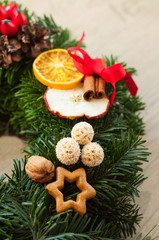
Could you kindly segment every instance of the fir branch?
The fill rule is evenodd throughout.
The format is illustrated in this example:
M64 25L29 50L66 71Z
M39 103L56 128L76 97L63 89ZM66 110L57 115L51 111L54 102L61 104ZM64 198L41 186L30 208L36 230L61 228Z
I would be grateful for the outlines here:
M85 168L79 160L75 167L84 167L87 172L87 177L90 184L97 190L97 197L87 202L88 210L88 215L91 219L89 226L97 237L104 237L121 236L121 233L126 236L135 234L135 225L140 221L141 217L139 213L139 209L133 202L135 196L139 196L139 192L138 187L145 179L142 173L141 165L143 161L147 161L148 153L146 148L143 147L144 142L137 136L142 133L144 126L142 120L137 113L145 107L139 98L134 98L130 96L124 84L120 81L117 85L117 95L114 103L104 118L96 120L86 120L93 125L95 132L94 140L103 146L105 154L105 160L99 167L93 168ZM82 120L73 120L61 119L51 114L45 107L42 97L46 88L34 78L32 71L28 70L21 78L21 82L19 89L16 93L16 98L18 102L19 109L13 113L12 121L16 127L20 126L23 133L25 132L30 140L28 147L25 151L28 156L35 155L40 155L49 159L57 166L64 166L56 159L55 149L56 143L63 137L69 136L72 128L74 124ZM65 190L66 199L70 199L77 193L73 186ZM101 222L101 227L100 231L94 230L92 219L94 214L98 216L96 221ZM18 191L22 191L16 184L19 178L15 181L10 181ZM114 64L116 60L112 56L109 62L107 58L108 64ZM51 225L49 225L50 232L53 236L57 233L52 231ZM67 168L72 172L74 169L74 165ZM53 215L56 217L55 209L52 207ZM22 199L23 194L19 192L19 198ZM27 176L24 182L23 186L26 184ZM113 227L113 230L110 226L110 222ZM42 225L41 229L46 229ZM41 233L36 231L36 235ZM72 222L70 226L75 225ZM68 231L74 232L74 229ZM89 230L86 235L89 236ZM69 218L73 215L70 213ZM27 204L26 199L24 204Z
M48 34L52 35L56 33L61 33L62 31L61 27L58 27L54 20L52 16L49 16L49 17L45 15L44 16L43 18L39 17L36 17L35 22L40 26L47 27L45 28L49 29L50 33Z
M28 148L24 150L27 155L22 161L14 160L14 167L11 177L6 175L8 179L8 183L3 176L0 181L0 221L1 225L0 236L1 239L33 239L37 240L50 239L90 239L95 240L122 239L121 236L132 236L135 232L135 227L141 219L139 208L135 203L134 197L139 195L138 187L145 179L142 170L142 163L146 162L149 154L144 146L145 142L140 137L144 132L144 125L139 113L145 106L139 97L131 97L122 80L116 84L117 89L115 101L105 117L97 120L89 120L85 118L75 120L63 119L52 115L46 108L43 99L43 94L47 88L36 80L32 71L32 61L24 58L19 64L6 70L0 68L1 96L0 103L2 107L0 113L2 117L3 123L8 121L23 134L25 133L28 139ZM71 172L79 167L84 167L87 173L88 182L97 190L97 196L93 199L87 201L87 214L82 217L70 210L59 214L56 213L54 198L49 195L45 189L45 184L34 183L28 176L25 171L26 158L32 155L40 155L52 161L57 166L65 166L60 163L56 157L55 151L55 147L57 143L61 138L70 136L71 129L78 121L86 121L92 124L95 132L94 141L98 142L104 149L105 157L103 162L100 166L93 168L86 168L80 160L76 165L67 167ZM70 41L70 34L68 30L57 26L52 17L45 16L42 18L36 16L25 9L24 11L28 18L29 24L36 20L40 26L48 27L50 31L49 37L52 47L57 48L66 48L77 45L77 40ZM68 185L63 191L66 199L72 199L78 192L74 185ZM107 61L107 66L111 66L118 61L116 57L105 57ZM122 62L123 67L131 74L136 74L136 69L127 67L126 63ZM107 83L107 93L109 97L113 90L111 85ZM9 1L3 1L3 7Z
M66 49L69 47L77 46L78 42L78 40L74 40L70 41L69 38L70 40L70 33L68 29L64 29L60 34L54 35L53 40L53 47L56 48L60 48L58 47ZM81 43L81 47L84 47L85 46L84 43Z
M21 112L17 113L18 115L16 119L10 120L11 116L10 117L11 112L16 112L14 111L18 108L15 102L15 100L14 95L17 90L14 89L19 85L21 77L21 75L27 72L27 70L31 69L31 65L33 60L29 60L26 56L23 56L22 60L17 64L14 66L10 66L7 70L0 68L0 77L1 93L0 106L1 104L0 115L0 119L1 126L0 130L5 129L6 132L9 132L12 126L13 122L13 120L15 124L17 118L19 118L19 120L22 114ZM28 21L29 25L36 22L39 26L43 26L48 28L50 31L49 36L49 40L51 44L51 48L67 48L70 46L76 46L78 41L74 40L70 41L70 34L68 30L67 29L63 29L56 24L52 17L53 16L48 17L44 15L44 17L43 18L37 17L34 13L30 13L27 8L23 9L21 4L17 6L26 14ZM0 1L1 5L5 6L10 2L6 0L6 1L1 2ZM18 130L18 127L16 123L13 127Z

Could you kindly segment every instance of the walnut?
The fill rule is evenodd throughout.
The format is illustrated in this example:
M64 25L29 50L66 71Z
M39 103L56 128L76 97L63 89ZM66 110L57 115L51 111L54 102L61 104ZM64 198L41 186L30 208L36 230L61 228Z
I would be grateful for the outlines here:
M53 163L49 160L46 159L46 158L38 156L31 156L28 160L28 161L25 167L26 172L33 181L43 183L51 181L55 174L55 167Z

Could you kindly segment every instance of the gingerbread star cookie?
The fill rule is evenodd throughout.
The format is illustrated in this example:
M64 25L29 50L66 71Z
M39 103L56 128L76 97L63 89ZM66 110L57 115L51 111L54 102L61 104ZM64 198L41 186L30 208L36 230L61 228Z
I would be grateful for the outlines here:
M59 213L65 211L69 209L73 209L76 213L77 211L81 216L85 214L86 212L86 200L90 199L94 197L95 197L96 193L95 189L87 182L86 175L84 168L80 168L72 172L69 171L61 167L57 167L56 170L56 181L52 183L49 183L46 187L48 193L56 199L56 211ZM81 191L77 196L75 201L72 200L64 201L64 197L61 191L59 190L63 189L65 180L70 183L71 183L75 181L77 186Z

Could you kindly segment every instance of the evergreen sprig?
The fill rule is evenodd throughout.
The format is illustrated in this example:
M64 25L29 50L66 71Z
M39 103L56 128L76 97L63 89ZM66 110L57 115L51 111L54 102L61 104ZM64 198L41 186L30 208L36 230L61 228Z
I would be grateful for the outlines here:
M8 176L0 178L0 239L33 240L69 239L80 240L84 239L91 240L117 240L126 238L135 234L136 223L138 225L142 217L138 206L135 202L135 197L139 197L139 186L146 179L143 174L142 164L147 161L149 153L144 146L145 142L141 137L144 132L144 125L139 113L145 106L139 97L131 97L123 82L119 81L116 85L117 88L115 101L104 118L96 120L90 120L83 118L75 120L63 119L53 115L48 111L43 101L43 97L46 87L37 81L33 74L32 67L32 60L23 59L20 63L6 70L0 69L1 98L0 101L1 106L0 113L1 121L3 129L10 124L18 133L25 134L28 140L24 159L20 160L14 160L14 167L12 171L12 177ZM105 156L103 163L99 166L94 168L85 167L80 161L75 165L66 168L71 171L83 166L86 170L88 182L96 189L97 193L95 198L87 201L87 213L82 217L70 210L59 214L56 213L55 199L49 195L45 189L45 184L34 183L28 176L25 171L26 159L33 155L40 155L52 161L57 166L65 166L58 161L55 152L55 147L58 141L64 137L69 137L72 128L78 121L88 121L93 127L95 132L94 141L98 143L103 147ZM70 46L76 46L77 40L70 41L70 34L68 30L57 26L52 17L45 16L42 18L36 17L34 13L30 13L26 8L25 13L29 19L29 24L36 19L39 25L47 27L50 29L49 39L53 48L67 48ZM66 200L72 199L79 193L75 185L67 184L63 191ZM118 61L114 56L106 57L108 67L114 64ZM126 63L122 62L123 67L131 74L136 74L136 69L127 67ZM109 97L113 90L111 85L107 84L107 93ZM9 1L3 1L4 6Z
M138 97L135 98L130 96L124 84L120 81L117 86L117 96L115 102L103 119L93 120L81 119L88 121L93 125L95 132L94 140L103 146L105 156L105 160L99 167L91 168L84 167L80 161L74 166L67 167L71 171L81 166L86 169L88 182L97 190L97 196L93 199L87 202L87 214L83 218L74 213L70 210L61 214L57 214L55 210L55 200L47 194L44 187L37 183L32 182L28 177L24 170L25 162L22 161L23 169L22 169L19 161L14 161L14 168L12 178L8 177L9 181L3 189L3 196L1 209L7 213L5 217L6 221L3 218L3 224L2 231L9 236L18 239L113 239L117 238L131 236L135 233L135 224L139 224L142 215L139 212L139 208L135 203L134 197L139 195L138 187L145 179L142 170L142 163L147 160L149 154L144 146L144 142L140 136L143 131L143 122L137 113L145 107ZM12 114L11 121L15 127L21 129L21 132L26 134L29 140L28 147L25 151L28 157L32 155L39 155L50 159L57 166L64 166L56 159L55 148L56 143L63 137L69 136L72 128L74 124L81 120L75 120L61 119L57 116L53 116L46 108L42 97L46 89L46 87L39 83L34 77L30 67L21 77L21 82L16 89L16 99L18 107ZM78 192L74 186L69 186L64 190L64 194L67 200L73 198ZM12 227L8 233L7 226L8 222ZM109 87L111 92L111 86L107 86Z
M10 120L12 111L13 112L15 112L18 107L15 101L15 94L17 91L17 87L21 81L21 77L24 75L26 76L23 72L27 73L31 68L34 59L29 59L25 56L23 56L21 61L17 64L13 66L10 66L9 69L4 69L0 66L0 90L1 88L0 95L1 93L0 102L0 131L3 132L7 133L13 130L13 128L12 124ZM71 46L76 46L78 41L76 40L70 40L70 33L68 29L63 29L55 23L55 22L52 16L47 17L49 16L44 15L44 17L39 17L34 14L36 13L30 13L27 8L23 9L22 5L20 3L18 6L25 14L27 18L28 22L29 25L36 22L39 26L43 26L48 28L50 32L49 31L49 36L48 38L51 44L51 48L64 48L66 49ZM0 1L0 5L5 6L10 2L6 0L4 1ZM84 44L81 45L84 46Z

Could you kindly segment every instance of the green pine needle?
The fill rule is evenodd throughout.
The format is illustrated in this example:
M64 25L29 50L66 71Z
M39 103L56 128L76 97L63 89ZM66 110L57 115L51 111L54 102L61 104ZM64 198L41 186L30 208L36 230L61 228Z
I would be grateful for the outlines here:
M135 197L139 197L140 192L138 188L145 179L142 168L142 164L148 161L149 152L145 146L145 142L141 137L144 133L144 125L140 113L145 107L145 105L138 96L132 98L123 82L119 81L116 85L117 90L115 100L105 117L95 120L89 120L84 117L76 120L63 119L53 115L48 111L43 101L43 97L46 87L37 81L33 74L32 67L33 60L24 59L15 66L12 66L7 70L0 68L0 95L1 93L0 103L1 107L0 112L1 130L8 132L13 129L19 134L23 134L28 139L27 143L28 147L24 151L26 156L21 160L14 160L14 167L12 171L12 176L1 177L0 182L0 239L32 240L49 240L53 239L60 240L65 239L84 240L120 240L134 235L136 226L140 223L142 216L135 202ZM85 167L88 182L96 189L97 193L96 197L87 202L87 213L82 217L70 210L57 214L55 199L49 195L45 188L45 184L40 184L32 181L25 172L26 159L33 155L37 155L42 156L50 160L57 166L61 166L66 167L58 161L55 151L55 147L57 143L61 138L70 136L71 129L76 123L82 121L87 121L93 126L95 134L93 141L98 143L103 147L105 156L102 164L99 167L89 168L83 165L81 161L72 166L67 166L68 170L72 171L80 167ZM56 24L51 16L38 17L24 8L29 24L36 21L39 25L47 27L50 31L49 38L52 48L66 48L77 45L78 40L70 40L70 34L68 29L63 29ZM78 194L77 189L72 184L68 184L63 190L66 200L71 199ZM117 58L113 56L105 57L108 67L118 62ZM132 75L136 74L136 70L127 66L126 62L122 62L123 67ZM113 91L111 84L107 84L106 90L109 98ZM9 2L5 0L0 2L4 6Z

